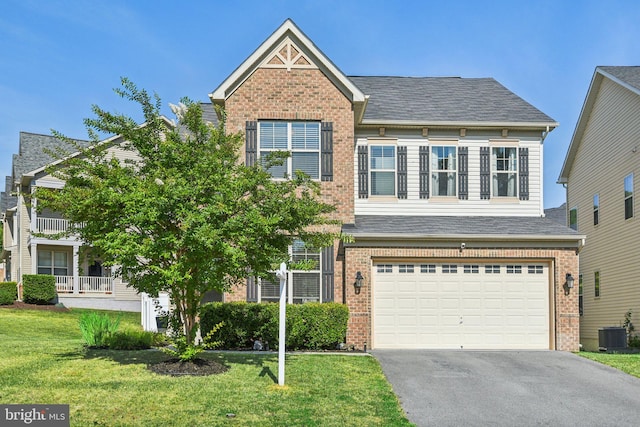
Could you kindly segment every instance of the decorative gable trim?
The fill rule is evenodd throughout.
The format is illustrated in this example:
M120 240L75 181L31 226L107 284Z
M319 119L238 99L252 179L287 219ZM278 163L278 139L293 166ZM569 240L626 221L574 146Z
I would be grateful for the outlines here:
M289 71L293 68L314 69L318 68L301 50L291 39L289 36L275 50L272 55L267 57L262 63L259 68L283 68Z
M266 40L219 86L209 96L214 104L223 105L226 99L253 74L255 70L261 66L271 66L286 67L289 62L293 61L297 66L301 66L306 61L318 68L335 84L348 99L355 103L361 103L365 102L365 96L329 59L291 20L288 19ZM304 59L296 54L292 56L290 50L283 55L282 48L288 43L293 43L297 52L304 54ZM278 64L279 59L283 64Z

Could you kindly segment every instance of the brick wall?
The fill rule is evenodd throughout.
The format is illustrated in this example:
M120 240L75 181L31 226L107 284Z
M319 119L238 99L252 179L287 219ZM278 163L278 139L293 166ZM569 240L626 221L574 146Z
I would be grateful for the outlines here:
M255 121L272 119L291 120L315 120L333 123L333 182L321 182L323 201L335 205L336 209L333 218L343 223L353 223L354 219L353 175L354 153L354 117L351 101L318 69L304 69L262 68L257 70L226 100L225 107L227 115L227 129L231 132L245 131L246 121ZM334 273L336 292L334 300L342 303L342 264L336 261ZM225 301L241 301L246 299L246 290L244 286L239 286L230 294L225 294ZM333 251L337 257L339 245L337 241ZM330 229L338 232L341 226L337 225Z
M577 286L566 296L564 286L566 272L577 277L578 267L578 257L573 249L465 249L462 253L458 249L381 247L373 248L345 247L346 281L346 301L350 311L350 317L347 338L348 343L362 349L365 344L371 349L372 327L371 316L372 294L371 279L373 275L372 265L375 258L408 258L459 259L472 258L480 262L483 258L488 261L495 260L514 259L550 262L551 276L555 282L550 295L553 311L551 317L554 327L550 334L556 350L577 351L579 346L579 330L578 291ZM365 278L365 283L360 294L356 295L352 283L357 271L361 271Z

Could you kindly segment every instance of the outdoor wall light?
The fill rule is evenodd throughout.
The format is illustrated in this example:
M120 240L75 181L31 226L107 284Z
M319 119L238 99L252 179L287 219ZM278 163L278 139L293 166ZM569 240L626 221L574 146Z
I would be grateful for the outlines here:
M568 289L572 289L574 286L574 277L570 274L572 273L567 273L566 276L566 284Z
M361 289L363 285L364 278L359 270L356 274L354 285L356 295L357 294L359 294Z

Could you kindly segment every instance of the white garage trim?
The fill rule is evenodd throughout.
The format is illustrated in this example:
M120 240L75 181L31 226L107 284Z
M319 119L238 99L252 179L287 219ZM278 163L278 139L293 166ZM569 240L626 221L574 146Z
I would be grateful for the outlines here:
M549 262L514 260L487 261L465 260L413 260L374 261L372 273L373 313L373 348L494 349L552 349L552 312Z

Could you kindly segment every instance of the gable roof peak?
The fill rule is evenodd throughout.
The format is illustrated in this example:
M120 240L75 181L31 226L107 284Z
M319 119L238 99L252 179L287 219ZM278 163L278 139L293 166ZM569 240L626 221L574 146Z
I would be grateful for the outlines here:
M213 91L208 95L213 103L223 105L228 97L252 75L254 71L264 65L264 61L271 57L274 52L289 38L296 48L301 50L307 62L311 62L318 68L354 103L361 103L365 101L365 96L355 84L349 80L346 76L300 29L289 17L237 68ZM282 58L283 62L292 61L298 57L294 55L293 57Z

